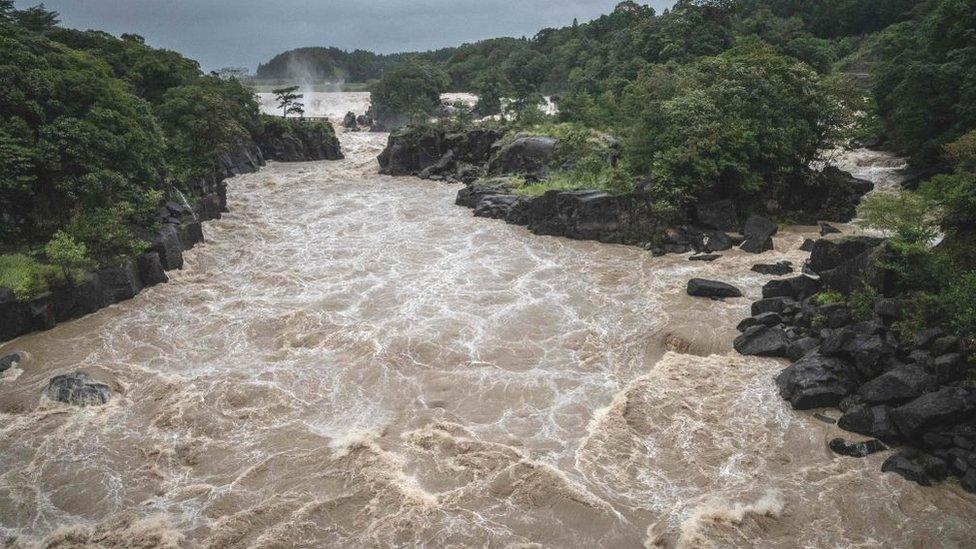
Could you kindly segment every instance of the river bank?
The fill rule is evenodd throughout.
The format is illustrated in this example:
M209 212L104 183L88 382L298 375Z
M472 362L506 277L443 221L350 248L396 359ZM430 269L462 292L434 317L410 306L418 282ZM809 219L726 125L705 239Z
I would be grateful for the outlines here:
M0 462L7 491L0 495L0 536L9 541L137 539L161 545L386 545L421 539L432 545L506 543L699 546L909 545L935 539L964 546L972 536L973 501L951 485L922 490L897 476L877 474L884 453L859 460L832 455L825 443L841 431L808 415L795 413L780 399L770 378L783 367L778 360L735 356L730 343L768 277L750 270L755 262L804 261L800 246L816 227L787 228L773 237L776 250L759 256L733 250L714 263L689 262L686 254L655 258L642 248L532 235L523 228L479 218L452 204L460 185L376 175L375 157L383 148L385 135L351 132L341 136L345 160L275 165L228 180L228 213L207 224L208 244L186 252L185 268L129 301L0 347L0 353L21 352L28 358L0 381ZM115 394L106 406L79 409L39 399L50 377L80 369L108 383ZM684 285L692 277L728 280L742 289L745 297L719 302L688 297Z

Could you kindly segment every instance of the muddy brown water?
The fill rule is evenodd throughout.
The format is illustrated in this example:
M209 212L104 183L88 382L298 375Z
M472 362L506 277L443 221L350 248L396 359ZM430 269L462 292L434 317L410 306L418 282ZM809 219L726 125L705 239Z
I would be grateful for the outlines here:
M797 248L811 228L788 229L776 238L777 251L756 257L732 251L711 265L688 261L686 255L655 259L642 249L531 235L522 228L472 217L469 210L452 205L458 186L376 175L375 158L386 140L383 134L342 134L346 161L278 164L229 181L230 214L205 226L207 242L186 254L186 267L167 283L93 315L1 345L0 352L25 351L27 360L0 380L0 539L12 546L195 547L524 547L894 547L971 546L976 536L976 499L951 484L925 489L878 470L887 452L860 460L832 455L825 443L841 431L793 410L777 397L772 380L784 362L738 356L730 349L735 327L767 279L748 270L755 261L804 260ZM40 395L50 376L80 369L111 384L117 394L104 407L79 409L44 401ZM744 288L746 298L718 302L688 298L683 286L694 275L724 280Z

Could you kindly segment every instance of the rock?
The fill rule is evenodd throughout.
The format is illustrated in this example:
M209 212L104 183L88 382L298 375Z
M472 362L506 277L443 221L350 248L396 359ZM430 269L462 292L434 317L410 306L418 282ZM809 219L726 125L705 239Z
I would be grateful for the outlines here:
M17 353L12 353L7 355L0 358L0 373L4 372L10 368L18 364L22 359L21 355Z
M710 252L724 251L732 249L733 245L733 242L729 235L720 231L714 231L706 234L703 243L703 251Z
M773 241L771 237L767 237L762 239L752 238L747 238L740 247L740 250L750 253L756 254L770 251L774 249Z
M493 154L488 164L488 174L495 175L522 174L534 179L541 179L548 175L549 168L554 156L558 141L552 137L536 136L517 137L514 141L498 148Z
M843 264L853 260L865 252L876 247L882 243L884 239L866 236L852 236L838 239L820 239L815 242L808 265L813 271L819 273L834 269Z
M938 356L956 353L960 350L960 338L953 336L944 336L936 339L931 345L931 351L934 356Z
M140 280L143 286L150 287L160 283L164 283L169 280L163 269L158 253L154 252L148 252L139 255L137 258L137 264Z
M862 385L857 391L864 402L871 404L882 403L900 403L919 397L925 392L932 389L936 386L936 380L923 369L913 365L904 365L888 371Z
M901 308L896 299L884 298L878 300L875 304L874 313L880 317L884 321L888 322L898 319L901 313Z
M699 297L718 298L718 299L743 297L741 291L737 288L726 283L704 279L697 278L689 280L687 284L687 291L688 295Z
M960 481L961 487L968 492L972 493L976 493L976 467L970 469L961 477Z
M824 271L819 271L821 280L825 286L844 294L848 294L866 287L871 288L883 296L890 295L894 292L895 273L884 265L892 263L888 258L890 251L886 243L866 251L853 259L842 264L835 268Z
M514 203L519 200L519 196L515 195L490 195L482 198L478 204L474 211L474 216L495 219L505 219Z
M751 312L752 316L757 316L764 313L771 312L782 313L786 304L793 301L786 297L773 297L771 298L765 298L754 302L751 306Z
M96 273L102 286L105 304L117 303L135 297L143 288L138 269L133 260L125 259L118 266L103 268Z
M888 449L880 440L871 440L855 443L842 438L834 438L828 444L829 448L834 452L841 455L859 458Z
M775 264L754 264L751 270L760 274L776 276L780 276L792 273L794 269L789 261L782 261Z
M805 299L819 292L821 285L819 281L805 275L787 279L773 280L764 285L762 291L764 298L784 297L799 300Z
M944 336L944 331L940 328L930 328L915 335L915 346L926 350L933 345L935 341Z
M833 418L818 412L813 414L814 418L824 423L829 424L836 424L837 421Z
M923 430L937 426L951 425L966 420L972 420L976 412L976 396L966 389L959 387L941 387L938 391L925 394L891 411L892 418L899 429L907 438L915 438L921 436Z
M511 190L507 187L491 185L470 185L459 190L455 202L456 205L474 209L485 197L511 194Z
M743 233L746 239L763 240L769 237L776 235L778 231L778 226L772 221L767 218L755 215L751 215L747 220L743 229Z
M947 467L944 461L938 458L909 449L889 457L882 465L881 472L894 472L906 479L917 483L923 486L931 486L933 481L940 481L945 479L947 475Z
M428 166L420 171L417 176L422 179L430 179L436 177L445 178L456 172L457 164L456 156L454 150L447 150L437 162L432 165Z
M971 366L961 354L957 353L952 353L939 356L934 360L933 367L933 371L941 383L950 383L964 378L971 370Z
M111 396L111 390L107 384L94 379L82 372L74 372L57 376L51 379L45 391L45 395L52 400L73 405L84 406L105 404Z
M868 406L859 404L848 408L838 421L838 426L844 430L889 441L899 441L901 437L890 415L891 407L884 405Z
M81 280L70 286L62 286L55 289L53 293L53 303L55 311L56 320L60 322L79 317L95 312L106 305L105 294L100 278L94 273L86 273Z
M562 191L552 190L534 198L519 202L518 217L524 221L530 231L539 235L562 236L575 239L624 244L643 244L653 235L661 234L665 228L674 224L676 213L662 212L650 195L634 193L616 195L600 191ZM510 217L505 218L507 222L515 222Z
M842 232L840 230L825 222L819 222L820 236L826 236L830 234L838 234Z
M794 409L805 409L837 406L843 398L853 391L855 384L851 379L842 360L814 353L810 353L782 371L776 380L781 397L789 401Z
M343 127L350 129L357 129L358 125L357 116L351 111L346 113L343 120Z
M182 269L183 265L183 246L178 233L174 225L166 224L160 230L152 239L150 250L158 254L162 265L165 270Z
M702 254L700 255L694 255L688 258L690 261L694 261L711 262L717 260L723 256L716 254Z
M799 249L805 252L812 252L815 246L815 241L811 239L807 238L801 245Z
M787 349L787 357L795 361L800 359L819 347L820 341L818 338L812 337L805 337L792 342Z
M198 221L190 221L180 224L178 227L178 231L179 239L184 249L185 250L192 249L196 244L204 242L204 237L202 228L202 224Z
M786 357L790 342L785 332L781 328L758 325L750 328L734 340L734 349L742 355L753 356L776 357Z
M702 227L719 231L729 231L734 232L740 229L737 210L734 203L730 200L720 200L696 205L694 211L695 223Z

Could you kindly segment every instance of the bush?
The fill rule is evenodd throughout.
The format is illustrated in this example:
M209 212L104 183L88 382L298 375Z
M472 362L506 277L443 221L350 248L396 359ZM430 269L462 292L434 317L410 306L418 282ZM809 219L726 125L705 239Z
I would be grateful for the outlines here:
M844 295L836 291L824 291L815 295L814 299L817 305L821 306L833 304L842 303L845 301Z
M976 342L976 271L970 271L960 276L949 284L946 290L939 295L940 308L945 312L948 326L953 332L971 342Z
M423 122L440 106L440 95L448 90L450 85L450 77L442 70L430 64L421 62L409 62L387 73L371 88L371 99L374 116L380 123L388 125L401 125L408 122Z
M870 286L866 286L861 289L852 292L848 298L848 302L853 318L858 321L868 321L873 317L875 304L877 303L879 296L877 290Z
M76 214L67 225L65 232L87 248L90 258L98 265L110 264L123 257L128 257L140 252L146 247L146 243L135 236L130 229L130 221L137 212L134 206L127 202L120 202L95 210Z
M939 209L936 203L921 194L905 191L882 191L869 194L862 201L858 208L859 224L883 232L886 236L895 237L904 243L913 244L926 244L938 235Z
M84 243L79 243L71 235L59 230L45 246L44 251L48 261L61 269L65 279L75 283L78 279L78 270L87 266L90 262L87 256L87 248Z
M0 287L5 287L11 289L18 300L23 301L28 301L49 290L51 285L59 283L64 280L59 269L50 265L45 265L24 254L6 254L0 256Z

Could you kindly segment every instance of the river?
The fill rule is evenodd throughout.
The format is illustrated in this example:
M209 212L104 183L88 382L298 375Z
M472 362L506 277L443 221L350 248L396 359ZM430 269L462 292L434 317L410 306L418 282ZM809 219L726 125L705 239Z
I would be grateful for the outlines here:
M207 242L186 253L186 268L127 302L0 346L0 353L23 351L29 358L0 380L0 541L13 546L362 547L378 546L597 547L918 547L970 545L976 535L976 500L951 484L924 489L878 470L887 452L857 460L831 454L825 442L844 433L806 413L793 412L776 394L772 379L784 362L735 355L730 343L766 278L748 270L755 261L804 260L798 247L814 228L787 229L775 238L778 251L756 256L731 251L713 264L690 262L685 255L656 258L638 248L531 235L523 228L471 217L470 210L452 205L458 185L377 175L376 159L386 134L342 133L345 161L278 164L229 180L229 214L204 226ZM49 377L79 369L111 384L116 394L106 406L81 409L44 401L40 396ZM695 276L725 280L743 288L746 298L717 302L686 297L685 282Z

